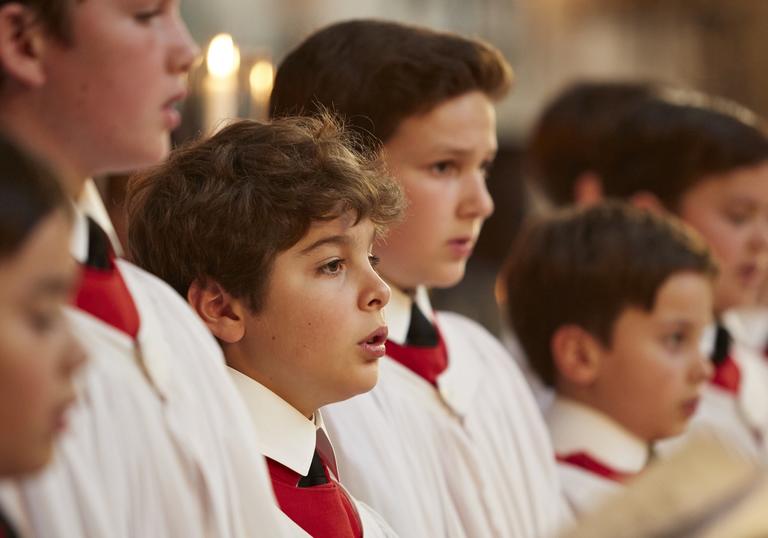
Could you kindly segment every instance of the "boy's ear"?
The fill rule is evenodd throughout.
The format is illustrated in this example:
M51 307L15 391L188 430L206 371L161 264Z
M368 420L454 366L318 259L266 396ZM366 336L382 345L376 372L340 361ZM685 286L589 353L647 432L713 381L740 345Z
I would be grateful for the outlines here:
M43 24L38 21L36 15L30 8L19 3L12 2L0 7L0 70L4 78L9 78L24 86L33 87L40 87L45 81L45 74L42 59L42 54L48 38Z
M666 212L665 207L656 195L647 191L640 191L630 196L630 202L634 207L658 213L662 213Z
M573 196L575 205L579 207L587 207L598 204L604 200L603 186L602 181L599 175L592 171L585 171L576 178L573 189Z
M215 337L225 343L230 344L239 342L245 335L244 307L241 301L234 298L215 282L209 278L206 282L194 281L190 286L187 293L187 300Z
M557 329L552 338L550 347L556 370L557 376L570 384L584 386L591 384L597 377L600 371L602 354L600 344L594 336L582 328L576 325L565 325Z

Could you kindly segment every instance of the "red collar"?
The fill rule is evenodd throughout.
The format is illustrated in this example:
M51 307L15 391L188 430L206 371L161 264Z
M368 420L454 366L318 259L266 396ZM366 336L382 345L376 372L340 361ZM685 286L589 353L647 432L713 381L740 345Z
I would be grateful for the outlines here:
M737 396L740 388L741 376L740 368L730 353L724 360L715 366L715 371L710 383L721 388L726 391Z
M557 461L563 463L584 469L592 473L617 482L623 483L637 475L637 473L628 473L619 471L614 469L595 459L585 452L576 452L564 455L556 454Z
M427 381L434 386L436 386L438 377L448 367L448 361L447 350L441 334L438 328L437 332L439 340L437 345L433 347L421 347L404 345L398 344L390 340L386 341L386 351L388 356L409 369Z

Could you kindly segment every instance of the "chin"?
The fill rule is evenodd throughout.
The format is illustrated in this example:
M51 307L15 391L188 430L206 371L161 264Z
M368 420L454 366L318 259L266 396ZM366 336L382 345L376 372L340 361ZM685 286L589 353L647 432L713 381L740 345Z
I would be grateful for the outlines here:
M434 288L450 288L459 284L463 279L465 275L465 264L461 264L461 266L448 269L432 276L426 283L427 287Z
M22 457L5 467L3 475L11 477L29 475L41 471L51 462L53 453L52 446L40 447L36 450L28 450Z

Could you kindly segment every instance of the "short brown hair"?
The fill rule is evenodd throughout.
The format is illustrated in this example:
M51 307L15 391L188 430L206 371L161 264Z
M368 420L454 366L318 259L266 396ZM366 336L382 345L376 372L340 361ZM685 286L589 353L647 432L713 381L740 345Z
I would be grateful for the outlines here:
M550 348L552 337L559 328L568 324L578 325L606 344L610 346L614 323L626 307L634 306L649 311L653 309L658 291L667 279L677 273L690 271L714 278L716 268L705 244L697 235L676 219L614 202L610 202L585 209L567 209L531 222L520 236L510 256L506 272L507 310L510 321L531 365L545 384L554 386L556 379L555 365Z
M483 41L465 38L455 34L391 22L372 20L352 20L331 25L313 34L288 55L279 66L270 102L270 116L312 115L325 108L337 114L362 135L368 144L385 143L394 133L401 122L408 117L429 111L446 100L477 90L495 100L506 94L510 87L512 75L510 66L498 50Z
M59 208L69 214L69 205L61 185L50 168L28 154L14 143L0 136L0 260L13 255L22 245L37 224L47 216Z
M614 81L609 82L595 81L575 83L569 86L554 98L544 109L533 128L525 150L525 170L527 177L542 189L548 200L557 206L574 204L574 190L577 178L588 171L599 174L607 143L613 138L622 136L616 127L623 115L639 103L653 95L654 86L645 83Z
M68 43L72 39L71 30L71 16L70 9L77 3L84 0L0 0L0 9L4 4L16 3L30 8L35 14L38 22L42 23L46 29L53 35Z
M677 212L683 195L690 189L713 176L768 162L768 142L763 121L751 111L736 103L691 91L675 90L662 90L657 97L643 101L623 116L616 126L616 134L607 140L604 149L605 158L599 171L605 196L626 199L641 191L647 191L655 195L669 211Z
M166 281L185 297L192 282L213 279L235 297L244 298L255 313L262 308L271 269L276 255L297 243L307 232L313 222L332 219L352 211L358 220L371 219L378 227L385 226L401 215L403 200L402 193L394 181L382 173L379 160L351 151L350 134L328 117L286 119L267 124L242 120L225 128L209 139L193 142L172 152L167 162L132 179L128 186L129 250L135 262Z

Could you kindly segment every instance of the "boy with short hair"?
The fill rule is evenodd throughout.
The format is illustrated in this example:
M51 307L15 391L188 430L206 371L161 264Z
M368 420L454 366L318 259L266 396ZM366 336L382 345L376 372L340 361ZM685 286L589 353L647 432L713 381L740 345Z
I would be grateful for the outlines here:
M167 285L129 263L115 259L100 227L77 211L71 249L83 277L67 319L92 360L83 375L81 404L71 414L71 430L59 444L55 463L38 477L7 485L2 498L20 500L14 519L26 521L31 536L228 536L284 535L282 514L276 509L246 410L228 377L220 350L203 325ZM198 52L181 20L177 0L158 2L114 0L3 0L0 4L0 130L50 162L57 171L72 203L79 197L87 177L97 173L139 168L156 163L168 153L170 131L180 123L175 104L185 96L185 76Z
M389 300L389 289L375 270L377 258L371 254L372 242L401 211L402 196L396 184L381 172L376 161L355 154L342 131L330 118L285 120L269 124L244 121L230 125L209 139L193 143L173 152L167 162L130 182L128 200L130 250L137 263L167 281L186 298L220 343L235 383L248 406L268 464L277 498L284 512L302 529L317 538L375 536L383 532L366 507L359 511L336 481L335 457L325 432L319 407L369 391L375 384L387 332L382 310Z
M702 344L712 318L714 265L703 242L672 221L652 213L612 203L583 210L564 211L530 225L522 234L510 256L507 280L509 318L535 371L558 395L546 415L566 495L576 514L583 514L646 466L654 442L682 433L698 405L701 389L713 370Z
M75 398L75 375L85 362L83 351L75 342L63 317L63 309L76 282L76 267L67 249L72 220L66 198L54 175L42 164L31 158L5 139L0 137L0 200L4 201L0 215L0 360L0 477L18 477L37 472L52 460L54 440L66 430L68 410ZM11 523L5 515L6 506L0 506L0 536L11 538L25 533L26 529L16 528L21 522Z
M497 150L494 102L508 92L512 70L499 52L485 43L451 34L384 21L360 20L331 25L309 37L283 61L278 70L270 105L272 115L313 114L328 107L363 135L366 147L380 148L385 163L408 196L407 216L373 249L381 258L380 272L393 290L386 314L390 330L379 383L372 392L326 409L327 425L340 446L337 456L347 485L355 495L373 506L403 536L545 536L553 533L562 523L559 487L546 430L531 395L511 357L486 331L464 317L432 311L426 287L450 287L460 280L483 223L494 209L484 178ZM398 484L396 495L387 484Z

